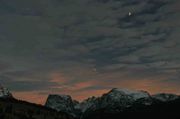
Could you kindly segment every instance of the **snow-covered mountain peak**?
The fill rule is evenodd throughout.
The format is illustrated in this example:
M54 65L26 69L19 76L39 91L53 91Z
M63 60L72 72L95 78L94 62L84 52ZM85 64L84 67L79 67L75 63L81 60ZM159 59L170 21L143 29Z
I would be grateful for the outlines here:
M121 89L115 88L111 90L107 93L103 95L98 100L98 104L100 105L96 107L105 108L106 108L114 110L115 107L118 110L123 110L125 108L130 107L135 103L136 103L137 100L141 100L140 103L146 105L148 102L148 104L151 102L146 101L151 98L151 97L148 92L142 91L137 91L125 89Z
M118 98L120 97L118 96L126 96L131 97L135 100L143 98L147 98L151 96L150 95L148 92L144 91L138 91L134 90L124 89L115 88L111 90L108 94L109 95L114 96Z
M9 98L13 97L8 88L4 88L4 87L0 85L0 98Z
M164 102L171 101L178 99L180 96L173 94L160 93L158 94L152 95L153 98Z

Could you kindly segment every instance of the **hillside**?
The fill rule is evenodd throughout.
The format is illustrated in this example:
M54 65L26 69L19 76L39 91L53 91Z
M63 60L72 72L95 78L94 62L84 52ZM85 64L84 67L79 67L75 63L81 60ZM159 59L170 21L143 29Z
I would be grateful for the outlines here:
M12 99L0 99L0 119L73 119L72 117L67 114L62 112L58 112L52 109L47 108L43 106L30 103L27 102L14 99L10 98Z

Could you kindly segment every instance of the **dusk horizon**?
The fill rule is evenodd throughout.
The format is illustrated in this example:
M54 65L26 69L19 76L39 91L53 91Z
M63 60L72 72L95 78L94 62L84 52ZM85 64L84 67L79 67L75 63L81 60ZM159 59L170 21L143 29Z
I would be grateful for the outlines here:
M80 95L79 97L77 96L72 95L75 93L71 92L73 93L65 93L51 92L46 94L42 96L36 96L36 93L29 93L25 92L17 93L13 91L10 90L10 92L12 92L14 98L24 101L27 101L32 103L44 105L46 102L49 95L66 95L71 96L72 99L77 101L80 102L81 102L89 98L94 97L101 97L102 95L107 93L113 89L114 89L114 88L109 89L111 88L98 92L94 92L87 95L83 95L89 93L88 91L84 92L83 93L82 95L80 92L79 96ZM170 91L166 90L166 91L164 90L155 92L151 91L153 92L143 89L127 88L115 87L115 88L120 89L125 89L135 91L147 91L150 95L161 94L169 94L180 95L180 93L178 92L176 92L169 90Z
M180 95L180 14L180 0L30 0L26 1L22 0L0 0L0 84L10 90L15 98L38 104L45 104L47 98L49 94L63 94L72 96L72 98L80 101L92 96L100 96L105 93L114 88L122 88L134 90L142 90L147 91L151 94L162 93L170 93Z

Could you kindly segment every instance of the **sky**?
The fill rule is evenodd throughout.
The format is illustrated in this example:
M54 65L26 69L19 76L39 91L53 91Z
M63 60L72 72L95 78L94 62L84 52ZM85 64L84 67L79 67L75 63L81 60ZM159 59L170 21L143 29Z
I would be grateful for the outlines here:
M44 104L48 94L67 94L80 101L90 96L99 96L113 88L125 88L137 90L145 90L152 94L163 92L180 94L180 13L180 0L0 0L0 83L11 90L11 91L16 98L36 103Z

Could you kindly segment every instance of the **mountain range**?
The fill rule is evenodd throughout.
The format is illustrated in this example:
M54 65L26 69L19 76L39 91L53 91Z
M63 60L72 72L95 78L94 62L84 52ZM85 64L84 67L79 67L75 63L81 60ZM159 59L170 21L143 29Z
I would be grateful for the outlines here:
M136 91L125 89L120 89L114 88L107 93L102 95L101 97L91 97L81 102L76 101L71 98L70 96L66 95L49 95L49 96L45 105L47 107L60 111L66 112L75 117L75 118L79 118L84 119L91 117L92 114L95 113L100 110L103 110L102 114L106 112L114 114L122 113L127 110L133 109L140 106L144 108L153 106L159 104L164 104L178 100L180 100L180 96L173 94L169 94L163 93L152 95L145 91Z
M144 119L157 119L155 118L164 119L180 119L180 96L173 94L162 93L153 95L151 95L146 91L137 91L125 89L121 89L115 88L106 93L99 97L91 97L81 102L74 100L68 95L50 94L47 99L45 105L39 105L15 99L12 95L7 88L0 88L0 119L129 119L133 118Z

